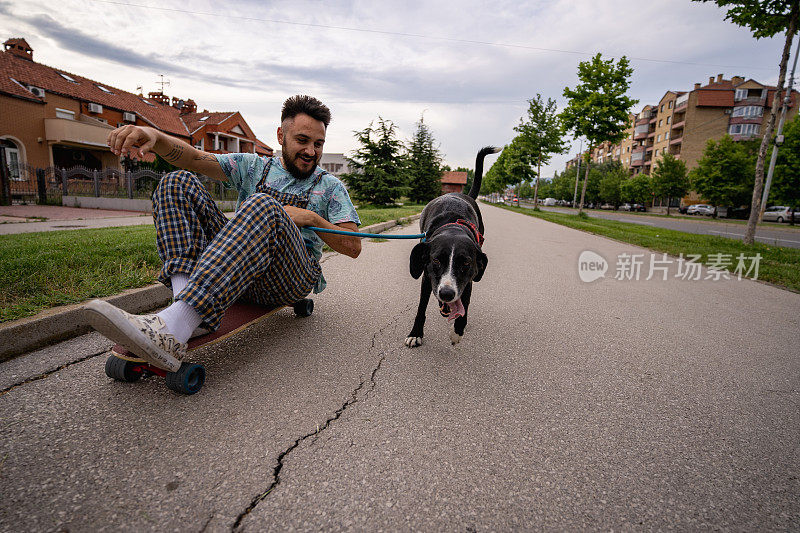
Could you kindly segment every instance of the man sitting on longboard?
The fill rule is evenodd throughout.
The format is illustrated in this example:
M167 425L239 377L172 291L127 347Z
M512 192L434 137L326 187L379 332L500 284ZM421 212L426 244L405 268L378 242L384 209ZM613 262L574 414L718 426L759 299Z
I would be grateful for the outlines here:
M176 166L233 184L239 192L236 214L229 222L196 176L185 170L165 174L152 197L159 255L164 264L157 279L173 290L174 304L155 315L131 315L100 299L86 305L92 326L99 332L155 366L172 369L180 365L193 332L200 324L214 332L219 326L226 310L239 298L271 307L293 304L311 292L320 293L326 286L319 262L324 242L336 251L355 258L361 253L359 238L333 234L318 234L304 226L356 231L360 220L342 181L318 167L331 111L316 98L297 95L284 102L277 138L282 148L281 157L262 157L251 153L209 154L152 128L127 125L114 130L107 139L113 154L140 159L151 150Z

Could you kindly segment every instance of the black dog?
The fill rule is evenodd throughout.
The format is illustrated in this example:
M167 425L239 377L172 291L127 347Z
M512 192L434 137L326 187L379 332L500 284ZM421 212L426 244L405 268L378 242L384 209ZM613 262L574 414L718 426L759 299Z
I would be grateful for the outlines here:
M467 321L467 311L470 300L473 281L477 282L482 278L488 261L487 256L482 251L484 227L480 211L476 201L481 185L484 159L486 155L499 152L496 147L485 147L479 151L476 160L475 175L469 194L449 193L436 198L427 204L421 213L420 228L426 235L425 240L414 247L410 257L410 271L413 278L417 280L423 273L419 306L413 327L405 341L405 345L411 348L422 345L426 309L432 291L439 301L442 315L455 322L450 336L453 346L461 341Z

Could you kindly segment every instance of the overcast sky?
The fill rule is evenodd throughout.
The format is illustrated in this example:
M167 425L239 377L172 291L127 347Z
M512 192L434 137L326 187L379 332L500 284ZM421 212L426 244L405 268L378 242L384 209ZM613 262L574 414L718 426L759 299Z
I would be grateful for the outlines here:
M667 90L686 90L716 74L737 75L775 84L782 38L754 40L748 30L724 21L724 12L714 5L678 0L639 0L465 1L299 0L266 2L255 0L206 1L140 0L0 0L0 38L24 37L34 49L34 60L132 92L142 85L145 93L158 89L159 73L171 82L164 93L197 102L199 110L240 111L260 139L275 148L281 103L292 93L316 95L332 109L325 151L348 153L356 147L352 131L363 129L379 115L396 123L401 140L409 140L421 115L432 130L447 164L472 167L476 151L485 144L504 145L514 137L513 129L527 109L527 100L539 93L564 105L563 88L576 85L577 64L598 52L611 57L629 56L634 70L630 95L640 101L634 111L649 103L656 103ZM555 156L543 173L546 178L563 169L567 155Z

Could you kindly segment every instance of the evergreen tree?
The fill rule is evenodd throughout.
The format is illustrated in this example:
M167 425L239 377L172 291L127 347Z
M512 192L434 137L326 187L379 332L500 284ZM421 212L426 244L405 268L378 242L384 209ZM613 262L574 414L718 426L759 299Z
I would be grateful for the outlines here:
M396 127L391 121L378 117L377 126L370 125L363 130L354 132L361 147L353 153L353 158L347 158L350 168L355 170L341 176L346 183L351 194L358 201L376 205L387 205L394 204L396 200L409 192L403 174L406 166L402 143L395 136Z
M417 128L414 136L410 143L407 156L408 166L409 190L408 196L413 203L426 203L441 194L441 187L442 167L440 153L434 145L434 140L430 130L421 117L417 124Z

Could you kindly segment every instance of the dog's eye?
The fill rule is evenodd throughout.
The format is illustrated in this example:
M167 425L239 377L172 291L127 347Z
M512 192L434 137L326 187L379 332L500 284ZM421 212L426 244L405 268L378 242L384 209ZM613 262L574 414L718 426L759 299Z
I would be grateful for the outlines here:
M434 258L432 258L432 262L433 264L438 266L440 265L440 261L438 259Z

